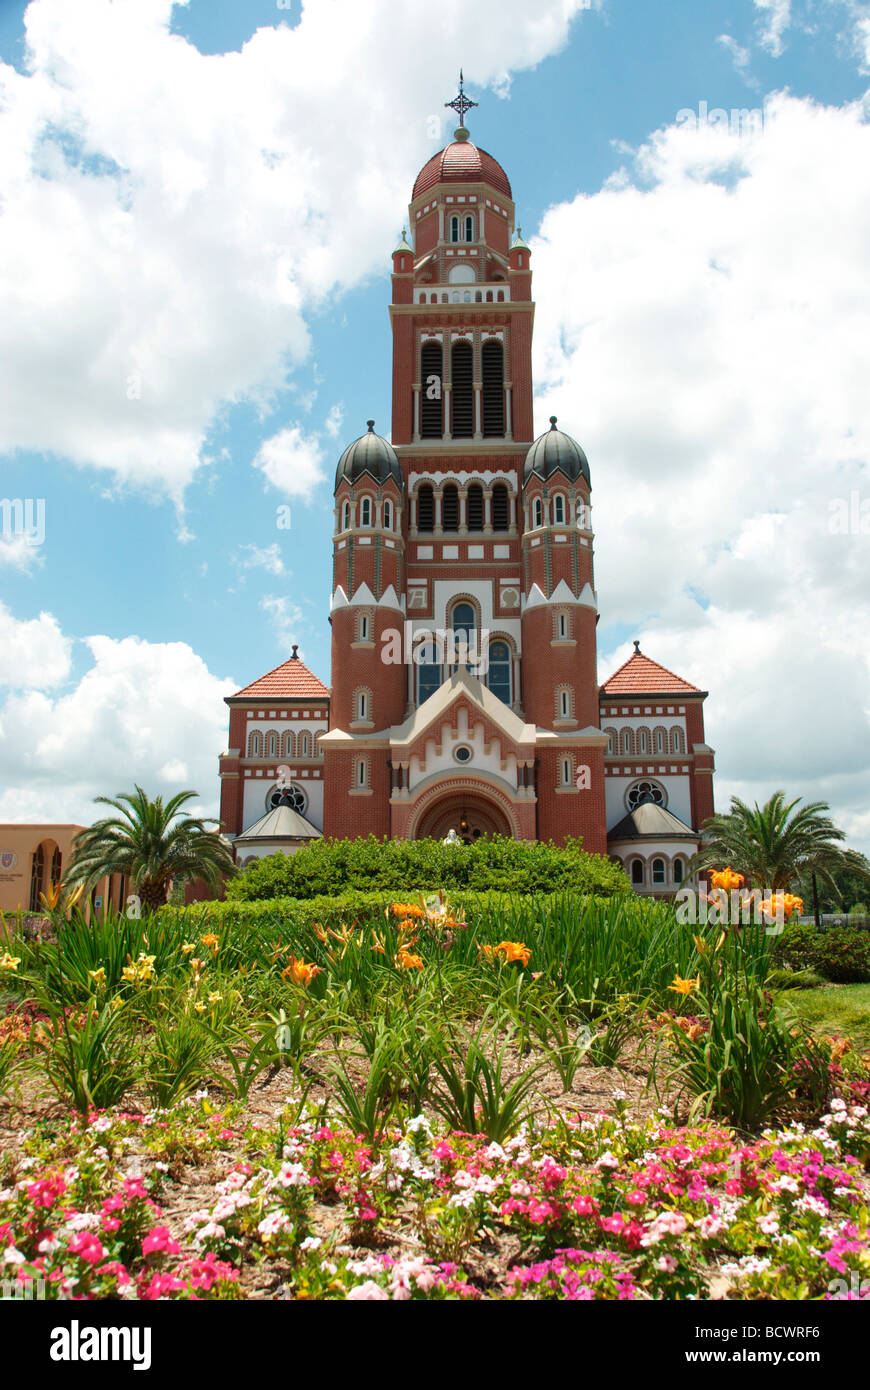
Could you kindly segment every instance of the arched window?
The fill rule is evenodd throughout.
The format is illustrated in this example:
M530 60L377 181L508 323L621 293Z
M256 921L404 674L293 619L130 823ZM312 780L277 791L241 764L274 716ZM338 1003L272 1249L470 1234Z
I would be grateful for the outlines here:
M604 729L604 731L608 738L607 755L615 755L617 752L617 734L615 729L611 728Z
M295 753L295 736L293 730L286 730L283 736L283 743L282 754L285 756L293 757Z
M683 862L680 858L676 858L673 862L673 874L674 882L678 884L682 883L684 876L684 866Z
M572 704L571 691L569 687L561 687L556 691L557 701L556 705L557 713L557 717L561 719L568 719L572 717L571 710Z
M564 525L566 513L565 508L565 500L564 495L558 494L554 497L553 504L553 517L555 525Z
M543 524L543 506L541 498L535 498L533 502L532 514L533 516L533 529L540 528Z
M571 758L566 757L561 760L561 785L564 787L569 787L573 785L573 770Z
M476 618L474 609L470 603L460 602L453 607L451 618L451 623L454 639L454 649L458 652L463 644L466 652L472 648L475 641Z
M421 350L421 414L420 429L422 438L441 438L443 434L443 353L441 344L437 342L425 342Z
M59 847L55 846L52 855L49 880L51 886L55 886L61 882L62 874L62 856Z
M483 490L480 484L474 483L468 487L467 496L467 528L469 532L482 532L484 524L484 507Z
M357 787L363 788L368 786L368 763L366 759L362 758L357 760L356 766L355 779Z
M455 343L452 349L451 431L454 438L471 438L474 430L473 355L471 343L463 340Z
M277 732L273 731L269 731L266 737L266 757L276 757L279 752L279 736Z
M643 728L638 731L637 736L637 750L638 754L647 754L649 751L649 733L647 729Z
M341 527L342 531L348 530L350 526L350 503L346 501L342 503L341 520Z
M487 684L490 691L509 707L512 702L512 661L510 648L506 642L500 640L489 643Z
M372 503L370 497L365 497L361 500L360 507L360 526L366 528L371 527L372 521Z
M420 645L415 651L414 656L417 672L417 704L421 704L439 689L442 682L442 670L440 658L441 654L436 643L431 642Z
M677 727L671 730L671 751L676 754L683 754L685 750L683 731Z
M633 741L631 729L623 729L621 735L621 751L623 755L633 755Z
M310 757L310 735L308 731L301 731L298 740L298 755L301 759Z
M667 738L666 731L662 728L657 728L654 735L655 747L656 753L665 753L667 750Z
M450 220L450 238L451 242L455 243L459 241L459 233L460 225L458 216L453 216Z
M493 486L492 495L492 522L493 530L501 532L509 530L510 522L510 510L508 490L504 483L497 483Z
M652 865L652 881L654 885L663 885L666 881L666 868L664 859L660 858L654 858Z
M417 526L419 531L430 532L434 529L434 494L431 484L425 483L420 486L417 496Z
M484 342L481 353L482 399L482 424L484 436L502 437L505 432L504 364L503 343L492 338Z
M455 484L449 483L443 487L442 502L442 528L444 532L456 532L459 528L459 501L458 490Z
M466 242L472 242L474 239L473 218L469 214L465 219L465 238Z
M393 530L393 510L391 501L388 499L383 502L383 529L389 530Z
M259 732L255 731L250 734L248 744L248 757L262 757L262 737Z
M631 865L631 881L633 886L642 886L644 881L643 864L641 860L635 859Z
M365 722L370 719L370 700L368 691L358 691L355 698L356 714L356 721Z
M362 642L371 641L371 616L367 613L360 613L358 620L358 640Z

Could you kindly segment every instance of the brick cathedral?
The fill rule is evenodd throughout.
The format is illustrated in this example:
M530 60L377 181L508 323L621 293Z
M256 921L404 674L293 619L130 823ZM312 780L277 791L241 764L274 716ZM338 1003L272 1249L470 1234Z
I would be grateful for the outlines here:
M680 885L702 821L713 812L713 753L704 740L704 694L638 650L602 687L598 682L590 467L582 447L551 418L549 429L534 439L531 349L534 314L530 249L517 229L510 181L499 162L473 143L463 121L470 102L461 89L454 105L461 122L452 142L423 166L413 186L408 225L392 255L393 393L391 443L369 425L338 459L334 493L331 690L294 655L230 698L229 752L220 759L222 823L240 863L278 851L290 852L319 835L474 839L492 834L556 841L580 836L586 849L621 860L639 891L664 895Z

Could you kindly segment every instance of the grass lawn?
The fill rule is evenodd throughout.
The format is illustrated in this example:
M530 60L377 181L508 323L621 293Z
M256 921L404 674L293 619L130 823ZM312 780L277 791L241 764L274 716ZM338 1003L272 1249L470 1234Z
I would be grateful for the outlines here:
M811 990L793 990L781 992L778 998L779 1004L789 1007L819 1034L846 1035L860 1049L870 1048L870 983L845 985L829 985Z

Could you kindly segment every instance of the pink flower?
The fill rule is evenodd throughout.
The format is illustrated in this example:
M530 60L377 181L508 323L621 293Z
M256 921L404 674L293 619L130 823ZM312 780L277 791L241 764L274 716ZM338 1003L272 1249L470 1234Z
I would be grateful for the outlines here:
M87 1263L93 1265L98 1263L106 1257L106 1253L100 1241L90 1232L82 1231L70 1243L68 1248L71 1253L77 1255Z
M383 1301L389 1299L388 1293L373 1281L370 1280L351 1289L347 1295L347 1301Z
M143 1256L147 1258L150 1254L159 1253L165 1253L176 1254L180 1253L180 1247L174 1239L166 1226L158 1226L149 1231L143 1240L142 1247Z

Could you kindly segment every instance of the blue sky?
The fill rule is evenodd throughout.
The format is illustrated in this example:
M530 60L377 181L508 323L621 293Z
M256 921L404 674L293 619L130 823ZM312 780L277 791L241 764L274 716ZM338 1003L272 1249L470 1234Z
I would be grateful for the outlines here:
M0 50L22 157L12 184L21 272L5 280L8 425L1 427L2 495L46 499L46 543L0 567L8 629L5 718L0 719L0 816L82 814L101 764L86 758L89 707L115 728L136 729L135 684L184 647L179 676L207 707L193 752L183 723L161 715L172 681L147 694L148 722L130 772L169 782L182 771L213 805L225 692L279 663L296 640L312 669L329 679L331 476L340 451L373 418L390 433L389 258L418 168L436 148L425 123L455 92L459 64L479 108L468 117L473 138L506 165L538 279L538 429L553 409L590 454L598 536L599 652L615 666L638 635L649 653L711 690L708 736L718 751L723 788L765 793L784 782L829 796L865 847L870 840L866 661L841 669L852 647L844 616L865 600L866 542L851 537L837 592L819 593L832 572L820 536L801 544L805 565L788 583L789 641L809 641L804 605L817 600L816 626L831 639L830 678L850 687L851 758L836 738L797 778L790 754L819 719L817 691L787 695L791 741L773 748L755 732L783 688L779 656L761 691L734 693L731 675L711 667L732 621L761 655L782 638L779 589L794 550L764 580L749 577L764 528L807 523L807 495L789 479L794 427L804 465L829 478L815 510L866 486L867 418L853 383L865 365L853 304L838 379L819 383L819 415L830 395L836 410L807 437L806 363L782 359L774 436L759 426L765 399L753 400L734 358L752 352L761 312L768 349L781 324L784 354L794 351L794 285L766 304L765 256L776 278L792 253L765 236L764 199L779 218L805 147L807 181L842 180L846 225L865 216L868 163L847 163L865 139L870 29L867 5L836 0L608 1L585 6L448 3L443 32L432 38L422 7L406 6L392 31L389 5L320 1L284 8L262 0L135 0L123 21L107 0L76 0L76 29L60 0L0 5ZM759 147L690 144L675 122L681 109L760 108L784 101L775 132ZM697 217L704 269L733 255L734 299L723 309L709 285L671 264L661 278L679 291L656 303L659 265ZM692 496L700 519L741 486L739 522L693 537L679 563L661 509ZM725 400L728 428L747 429L743 481L734 475L712 423ZM42 720L79 723L46 752L23 749ZM823 282L848 263L860 273L867 226L823 268ZM253 152L280 144L281 177L248 176ZM685 352L688 363L650 395L650 364ZM280 462L270 473L253 462L277 435ZM812 267L827 243L792 248ZM832 341L838 341L837 295L828 296ZM291 530L276 527L277 507L290 502ZM129 264L116 262L117 238L129 237ZM785 683L801 679L797 655Z

